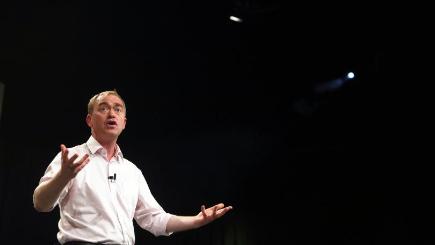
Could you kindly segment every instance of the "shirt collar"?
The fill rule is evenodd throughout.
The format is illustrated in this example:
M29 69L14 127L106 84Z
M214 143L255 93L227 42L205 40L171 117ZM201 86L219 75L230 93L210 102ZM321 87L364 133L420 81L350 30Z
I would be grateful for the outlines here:
M91 135L86 144L91 153L94 154L98 151L104 148L103 147L92 135ZM122 157L123 159L123 155L121 150L119 146L117 144L116 147L115 157Z

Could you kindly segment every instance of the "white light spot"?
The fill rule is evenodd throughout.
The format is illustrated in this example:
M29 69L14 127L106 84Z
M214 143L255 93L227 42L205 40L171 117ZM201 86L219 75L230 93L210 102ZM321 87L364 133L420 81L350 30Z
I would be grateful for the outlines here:
M235 16L230 16L229 19L236 22L241 23L243 20L242 19Z

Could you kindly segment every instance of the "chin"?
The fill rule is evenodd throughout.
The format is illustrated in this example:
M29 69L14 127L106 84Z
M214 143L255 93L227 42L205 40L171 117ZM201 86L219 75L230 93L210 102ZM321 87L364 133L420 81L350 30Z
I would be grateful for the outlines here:
M101 134L104 135L105 138L117 138L120 134L120 132L116 131L105 131Z

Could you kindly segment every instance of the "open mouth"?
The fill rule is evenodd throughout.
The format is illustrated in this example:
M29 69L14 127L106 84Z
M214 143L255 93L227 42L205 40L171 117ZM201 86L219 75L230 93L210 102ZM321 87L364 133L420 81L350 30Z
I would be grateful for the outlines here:
M117 125L116 121L108 120L110 121L106 121L106 125L110 127L116 127Z

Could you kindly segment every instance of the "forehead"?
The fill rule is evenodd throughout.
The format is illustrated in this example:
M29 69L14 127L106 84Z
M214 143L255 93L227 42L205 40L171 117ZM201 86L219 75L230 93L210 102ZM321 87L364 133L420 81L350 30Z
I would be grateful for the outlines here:
M96 105L105 104L117 104L124 105L123 101L117 96L115 95L109 94L107 95L101 95L98 97L97 98L96 103L97 101Z

